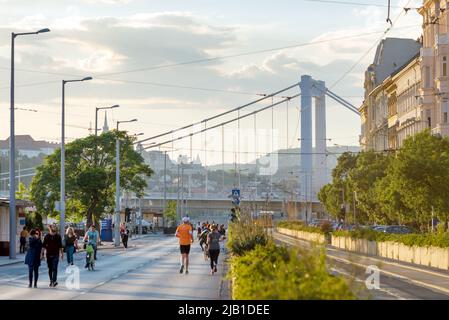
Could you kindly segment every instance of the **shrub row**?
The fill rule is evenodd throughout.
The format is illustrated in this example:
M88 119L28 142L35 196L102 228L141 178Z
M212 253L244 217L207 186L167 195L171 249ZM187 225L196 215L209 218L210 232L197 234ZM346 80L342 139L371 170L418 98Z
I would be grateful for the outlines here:
M232 254L231 260L230 277L234 279L233 286L233 298L239 300L253 300L264 299L287 300L314 299L356 299L348 284L343 278L329 274L326 267L325 252L321 249L314 249L307 251L277 246L266 235L264 229L250 224L240 223L231 223L229 228L227 245Z
M322 250L302 251L277 246L270 242L265 245L257 245L255 249L248 251L244 256L237 256L232 259L232 269L235 276L234 287L234 299L241 300L313 300L346 300L355 298L346 281L341 277L330 275L326 269L325 254Z
M449 232L428 233L420 234L389 234L368 229L358 229L351 231L338 231L331 233L335 236L349 237L357 239L365 239L371 241L382 242L389 241L394 242L401 243L408 246L412 246L427 247L431 246L443 248L449 248Z
M388 241L400 243L409 246L427 247L431 246L443 248L449 248L449 232L444 232L442 229L435 233L411 234L389 234L365 228L361 228L351 231L328 231L327 227L323 228L308 226L304 225L301 221L281 221L276 225L280 228L285 228L293 230L298 230L315 233L326 234L331 233L333 236L348 237L355 239L365 239L370 241L383 242Z
M282 228L293 230L303 231L307 232L324 234L325 233L321 228L312 226L308 226L303 223L304 222L298 221L282 221L278 222L277 227Z

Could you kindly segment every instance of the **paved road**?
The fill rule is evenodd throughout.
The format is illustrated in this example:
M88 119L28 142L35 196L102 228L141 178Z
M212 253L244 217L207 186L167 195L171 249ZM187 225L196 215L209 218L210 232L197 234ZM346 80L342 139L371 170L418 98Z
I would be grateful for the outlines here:
M219 273L213 276L209 274L209 268L208 263L204 261L201 250L197 242L194 243L191 252L191 264L188 276L179 272L179 248L177 244L177 239L172 236L164 236L160 235L132 241L137 247L128 250L120 249L99 250L96 270L92 272L84 268L84 253L78 254L74 262L80 269L80 290L66 288L65 281L69 275L65 274L66 263L60 263L58 279L59 284L57 288L48 288L48 275L45 261L40 268L39 289L28 289L27 266L23 264L17 264L0 267L0 299L163 299L212 299L227 298L222 288L223 284L223 256L219 261Z
M345 251L328 246L326 252L328 259L331 272L342 275L351 280L356 284L358 291L360 297L384 300L401 299L399 300L411 299L415 300L428 299L449 299L449 272L414 265L381 258L365 256ZM374 266L379 268L380 272L380 289L366 290L365 281L368 276L366 270L368 266ZM273 237L278 243L309 248L311 244L306 241L298 239L285 235L273 231Z

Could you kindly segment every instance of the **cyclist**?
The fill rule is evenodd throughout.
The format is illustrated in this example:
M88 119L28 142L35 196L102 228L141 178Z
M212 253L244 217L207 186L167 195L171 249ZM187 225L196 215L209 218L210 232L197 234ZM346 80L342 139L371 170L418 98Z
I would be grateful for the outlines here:
M187 216L182 218L183 223L177 227L176 231L175 236L179 238L180 249L181 255L181 264L180 273L182 274L185 266L185 274L188 274L189 259L190 247L194 240L193 233L193 229L189 221L190 220Z

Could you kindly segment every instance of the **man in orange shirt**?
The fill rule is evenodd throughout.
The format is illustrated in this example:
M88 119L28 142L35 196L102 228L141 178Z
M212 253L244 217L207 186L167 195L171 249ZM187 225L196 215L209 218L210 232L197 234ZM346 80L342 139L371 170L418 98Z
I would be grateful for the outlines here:
M180 249L181 255L181 264L180 273L182 274L184 270L185 265L185 274L188 274L189 255L191 243L194 241L193 234L193 229L189 221L189 217L183 217L183 223L177 227L175 236L179 238Z

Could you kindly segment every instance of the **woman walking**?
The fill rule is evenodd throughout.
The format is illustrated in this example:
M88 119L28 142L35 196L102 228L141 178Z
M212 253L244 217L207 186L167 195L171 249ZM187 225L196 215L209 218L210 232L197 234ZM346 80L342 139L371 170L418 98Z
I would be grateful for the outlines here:
M37 288L37 283L39 274L39 270L41 259L42 242L39 233L33 228L30 233L29 244L29 249L27 252L25 259L25 264L27 264L29 268L29 288L31 288L33 283L33 273L34 275L34 288Z
M68 265L73 265L73 256L75 251L75 247L77 247L77 238L75 234L73 227L69 227L66 232L65 237L64 235L65 248L67 257L67 261Z
M218 232L218 228L217 225L213 224L212 227L212 231L208 234L207 239L207 241L209 252L211 271L212 276L217 270L218 258L220 251L220 246L219 242L223 240L223 236Z

